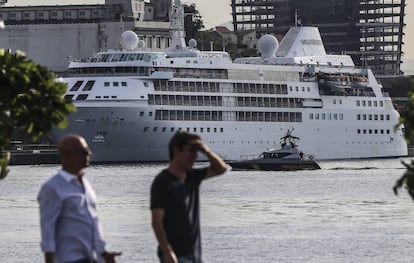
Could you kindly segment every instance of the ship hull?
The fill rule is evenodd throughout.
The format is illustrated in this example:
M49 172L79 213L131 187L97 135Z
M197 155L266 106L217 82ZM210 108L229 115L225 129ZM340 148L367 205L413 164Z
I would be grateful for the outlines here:
M239 160L242 155L257 155L267 148L273 148L279 144L278 138L282 137L289 130L293 131L300 139L299 144L302 150L318 160L341 159L399 157L407 155L407 147L402 134L391 131L391 134L373 134L369 136L356 135L353 127L347 122L306 122L290 123L219 121L180 121L156 120L149 114L155 110L148 105L124 106L113 106L109 107L78 107L78 111L69 115L69 125L66 129L62 130L56 128L52 130L52 137L57 141L67 134L79 134L86 138L93 153L91 162L139 162L168 161L168 142L175 132L179 129L200 134L205 142L225 160Z

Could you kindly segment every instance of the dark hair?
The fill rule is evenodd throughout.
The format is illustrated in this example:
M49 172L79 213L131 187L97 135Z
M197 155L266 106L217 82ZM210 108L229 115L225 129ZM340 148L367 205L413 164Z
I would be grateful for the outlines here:
M189 141L201 139L201 138L199 135L190 133L185 131L179 130L178 130L170 140L169 145L169 156L171 161L173 158L173 148L176 147L181 151L186 144L188 144Z

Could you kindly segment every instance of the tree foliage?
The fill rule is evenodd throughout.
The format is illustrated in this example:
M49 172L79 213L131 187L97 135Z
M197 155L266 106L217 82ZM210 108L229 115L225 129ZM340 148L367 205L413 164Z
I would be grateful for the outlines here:
M184 19L184 25L186 33L186 41L190 40L192 38L197 38L200 30L204 28L204 24L202 20L202 17L199 11L196 6L197 5L193 3L189 5L188 4L184 4L184 12L186 15Z
M67 115L76 109L70 101L65 100L63 96L67 89L66 84L58 81L54 73L50 72L46 67L37 64L31 60L26 58L21 52L11 53L0 50L0 154L0 179L4 178L8 172L7 168L10 154L10 141L14 130L18 128L23 128L35 140L39 139L41 135L51 130L53 125L63 128L67 126Z
M408 142L410 142L414 135L414 80L411 80L411 83L408 94L409 101L405 109L400 116L400 124L404 123L405 127L405 136ZM393 189L395 194L399 194L398 193L399 188L404 187L406 188L410 196L414 201L414 160L411 160L411 163L407 163L403 162L404 165L407 169L403 176L397 181Z

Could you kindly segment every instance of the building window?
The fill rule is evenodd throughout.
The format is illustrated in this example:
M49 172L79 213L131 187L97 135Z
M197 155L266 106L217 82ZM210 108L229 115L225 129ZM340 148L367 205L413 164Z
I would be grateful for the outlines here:
M109 87L110 86L110 82L104 82L104 87Z

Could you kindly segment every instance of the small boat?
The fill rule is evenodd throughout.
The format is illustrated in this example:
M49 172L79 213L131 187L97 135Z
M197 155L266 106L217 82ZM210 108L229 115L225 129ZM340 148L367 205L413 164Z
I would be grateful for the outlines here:
M274 149L268 150L262 153L256 158L251 159L242 156L241 160L229 163L233 170L250 170L273 171L284 171L307 170L312 170L321 169L321 168L312 155L304 155L303 152L298 149L297 141L299 138L292 135L289 130L286 135L281 138L280 149Z

